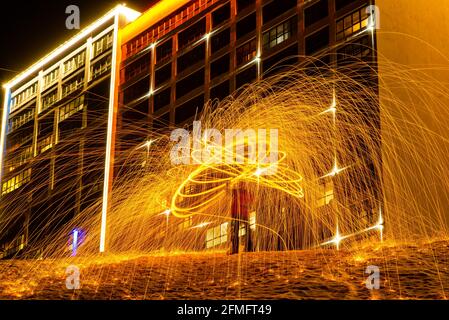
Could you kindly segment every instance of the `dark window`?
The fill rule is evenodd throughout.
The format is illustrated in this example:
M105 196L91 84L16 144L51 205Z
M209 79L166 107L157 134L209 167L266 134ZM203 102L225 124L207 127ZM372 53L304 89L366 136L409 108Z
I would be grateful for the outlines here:
M212 53L214 53L219 50L228 45L229 45L230 41L230 30L229 28L211 37L211 49Z
M149 78L147 77L143 79L132 85L124 90L123 95L123 103L126 104L135 100L141 97L149 92Z
M245 9L251 7L249 6L254 6L256 1L254 0L237 0L237 11L240 12Z
M240 38L246 35L251 32L255 31L256 27L256 15L257 14L253 13L238 22L237 21L236 32L237 38Z
M203 109L204 103L204 95L200 95L192 99L181 105L175 109L175 123L178 124L182 123L195 116L195 115L199 116L199 115Z
M183 96L189 93L195 89L203 85L204 85L204 68L183 79L177 82L176 87L176 99L178 99Z
M203 17L203 19L196 23L194 25L183 31L178 34L178 50L180 50L185 47L189 44L195 41L200 39L205 33L206 31L206 27L205 20Z
M190 67L204 60L205 56L205 43L203 42L188 52L184 54L177 59L177 74L178 74Z
M165 89L160 92L156 93L154 96L154 112L155 112L170 104L171 98L171 89L170 87L166 89Z
M329 45L329 27L326 27L306 38L306 55L310 55L320 50Z
M330 66L329 68L330 62L330 57L329 55L320 56L319 60L314 59L312 64L310 64L304 68L305 73L310 76L316 76L318 75L323 76L328 76L331 70Z
M123 97L123 103L126 104L135 100L149 93L149 77L145 77L145 78L137 82L124 90Z
M323 19L328 16L328 0L319 0L318 2L309 7L304 10L305 22L305 27L307 27Z
M38 135L40 136L44 136L53 132L54 118L54 113L52 112L44 118L40 120L39 119L38 128Z
M136 129L136 122L141 122L146 122L148 115L149 107L149 103L148 99L145 99L145 101L139 103L131 108L123 108L122 115L122 125L125 126L130 126L130 124L133 129ZM141 128L141 124L139 123L139 127Z
M255 65L237 74L236 79L236 89L238 89L244 85L252 82L256 80L257 78L257 66Z
M289 10L296 7L297 3L297 0L283 0L281 1L277 0L273 0L272 2L267 5L266 4L263 8L263 22L264 24L283 14L284 13Z
M290 66L294 65L298 60L298 48L296 44L295 44L282 51L271 57L264 60L263 63L263 68L264 76L269 76L279 72Z
M336 2L336 9L337 11L348 5L357 1L358 0L335 0Z
M212 100L217 99L222 100L227 97L230 93L230 84L229 80L228 80L210 89L210 99Z
M156 61L159 62L171 56L172 54L172 39L169 39L169 40L156 47Z
M230 55L228 54L216 60L211 63L211 79L215 79L214 78L223 74L229 71L230 61Z
M257 43L256 39L252 39L239 47L236 50L236 54L237 66L239 66L252 60L257 56Z
M366 36L356 41L348 44L338 50L337 57L337 62L338 66L342 66L354 63L358 63L369 62L372 55L372 51L369 38L370 37Z
M79 111L74 114L67 120L59 123L59 141L63 141L70 135L75 132L82 127L82 112Z
M276 46L292 37L296 32L296 16L272 28L263 34L263 47L265 51Z
M127 66L125 67L124 74L124 80L125 82L130 80L137 76L146 72L150 69L149 68L151 60L151 56L149 55L144 55L144 56L133 62Z
M213 12L212 13L212 24L214 28L230 18L230 3L228 3Z
M157 87L163 83L167 81L171 78L171 63L170 63L160 68L155 71L155 86Z
M162 130L167 129L170 125L170 113L168 112L164 114L154 119L153 118L153 122L152 126L154 130Z

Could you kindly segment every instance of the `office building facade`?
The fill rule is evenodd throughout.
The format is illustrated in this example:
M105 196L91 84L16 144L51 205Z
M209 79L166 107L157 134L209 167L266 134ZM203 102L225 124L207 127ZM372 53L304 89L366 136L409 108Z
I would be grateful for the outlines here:
M119 47L118 40L118 30L137 17L139 13L123 6L117 6L69 40L4 85L5 96L1 137L2 152L1 157L1 176L0 221L0 256L9 256L24 249L28 243L43 241L81 211L107 196L109 171L108 164L112 141L109 133L113 127L109 123L116 95L115 78Z
M96 25L47 59L42 60L6 85L2 135L2 182L0 241L3 245L3 256L19 251L28 243L43 238L93 204L101 214L100 251L105 251L106 219L113 183L125 162L126 151L136 148L148 139L148 132L161 131L189 124L209 100L221 100L248 84L276 74L293 65L300 65L313 73L317 65L329 68L349 67L356 61L365 61L368 68L362 72L374 88L376 84L376 33L370 22L373 18L370 9L374 2L369 0L321 0L315 1L293 0L161 0L141 15L131 10L124 12L116 11ZM210 222L197 240L196 248L219 248L227 245L230 238L227 222ZM185 219L171 218L177 232L197 232L195 216ZM323 184L321 207L329 207L334 198L333 181L330 176ZM264 218L251 211L247 226L242 226L241 235L246 233L245 228L254 228L253 236L258 237L255 221L262 222ZM379 207L379 197L365 205L365 215ZM254 241L256 249L277 249L275 245L264 245L262 241ZM300 241L292 240L291 248L305 247Z
M145 13L131 25L123 30L122 59L120 67L119 104L122 111L117 129L117 149L124 152L149 138L143 130L140 137L133 134L136 124L143 125L152 132L169 128L189 126L201 112L205 103L220 100L232 94L236 95L245 85L277 74L296 64L302 67L306 73L315 74L324 70L343 70L375 92L377 87L376 41L374 1L358 0L321 0L317 1L287 0L197 0L193 1L161 1ZM331 174L322 181L322 197L318 200L324 212L331 213L333 200L344 201L360 222L358 228L365 228L377 219L381 204L381 193L372 191L379 187L380 177L373 170L372 177L358 185L365 185L370 197L360 203L351 203L350 197L354 194L349 185L361 177L351 177L342 182ZM179 225L178 231L188 234L198 242L196 248L218 248L227 246L230 239L230 224L226 221L206 221L198 216L183 219L172 218L171 223ZM260 241L253 241L256 249L279 249L279 241L257 229L256 224L264 224L263 217L251 211L247 225L241 226L240 235L247 234L245 228L255 229L252 233ZM311 241L304 239L304 226L291 225L276 232L284 239L290 238L288 248L302 248L310 245ZM373 105L367 126L380 126L378 105ZM332 236L336 230L322 230L322 240ZM335 194L335 184L339 184L338 189L347 191ZM379 153L366 161L378 161ZM299 214L300 208L289 211ZM119 151L116 158L120 168Z

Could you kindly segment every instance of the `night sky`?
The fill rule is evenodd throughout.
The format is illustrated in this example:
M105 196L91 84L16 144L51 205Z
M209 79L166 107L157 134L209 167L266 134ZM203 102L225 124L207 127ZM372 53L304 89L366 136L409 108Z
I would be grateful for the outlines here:
M133 0L125 1L103 0L38 0L29 1L9 0L3 2L0 12L0 37L1 41L0 60L0 83L4 83L16 75L18 71L22 71L37 60L77 33L80 30L68 30L65 26L65 21L68 16L65 12L66 7L70 5L77 5L80 9L81 29L88 25L111 9L119 3L126 3L128 7L142 12L150 7L156 0Z

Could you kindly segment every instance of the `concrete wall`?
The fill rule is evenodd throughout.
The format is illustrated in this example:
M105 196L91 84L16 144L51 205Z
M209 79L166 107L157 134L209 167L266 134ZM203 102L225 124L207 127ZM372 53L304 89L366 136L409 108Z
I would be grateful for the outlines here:
M380 15L380 28L377 33L379 60L380 95L382 119L383 162L384 162L386 230L394 231L395 236L414 236L420 232L433 237L439 230L447 230L449 218L449 150L448 146L449 128L449 0L376 0Z

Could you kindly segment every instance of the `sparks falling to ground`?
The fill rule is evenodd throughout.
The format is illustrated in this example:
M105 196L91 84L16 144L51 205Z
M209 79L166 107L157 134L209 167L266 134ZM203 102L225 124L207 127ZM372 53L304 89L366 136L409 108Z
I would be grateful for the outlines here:
M379 86L364 82L356 75L324 68L311 75L298 68L246 87L226 100L207 104L199 120L203 129L215 129L222 133L231 128L259 130L276 128L279 134L276 148L277 160L267 164L263 157L251 162L234 156L237 145L244 145L247 150L258 150L258 136L245 137L228 143L202 139L189 153L195 163L174 165L169 156L173 143L168 132L147 131L148 140L136 146L117 151L120 162L107 216L107 228L101 218L101 202L92 204L54 234L38 237L33 253L44 260L7 261L0 263L2 286L0 298L127 298L131 299L200 298L446 298L448 289L447 248L447 225L448 160L440 156L440 151L449 148L444 132L446 115L436 115L428 102L445 93L443 84L432 82L417 70L404 70L391 65L391 73L380 76ZM227 227L235 218L230 215L233 186L242 184L252 195L251 211L255 213L250 227L254 229L257 252L226 256ZM417 99L415 104L404 105L391 94L379 102L378 90L382 89L383 77L390 77ZM79 265L83 276L83 288L75 293L64 289L65 269L69 265ZM367 265L377 265L383 272L382 291L368 291L364 285L365 271ZM106 238L106 255L98 255L99 241L102 231ZM221 227L220 237L213 237L211 246L207 242L212 227ZM225 164L212 160L230 154L234 160ZM1 226L5 229L15 217L7 217ZM266 155L273 154L274 148L270 139ZM433 206L423 206L420 201L424 196ZM433 119L432 127L421 114ZM275 174L264 174L276 165ZM444 189L436 193L435 184ZM205 149L210 157L203 159ZM71 234L71 247L66 243ZM142 130L138 123L134 130ZM205 252L206 247L215 251Z

